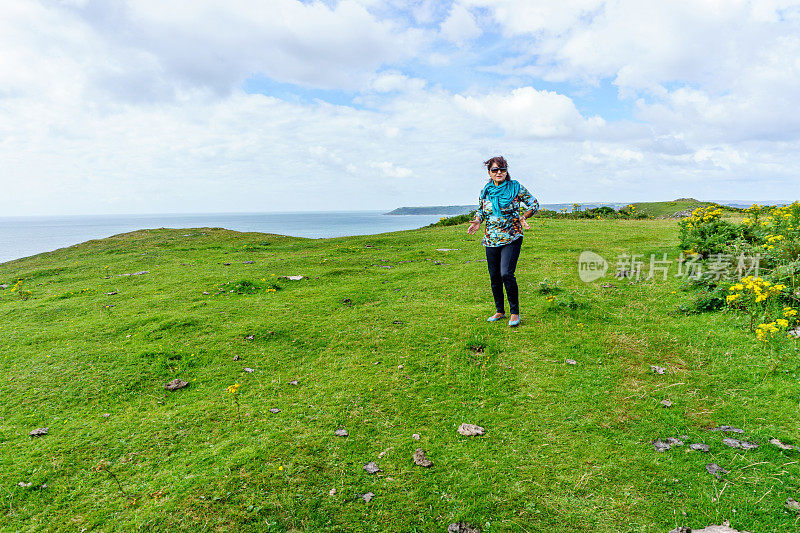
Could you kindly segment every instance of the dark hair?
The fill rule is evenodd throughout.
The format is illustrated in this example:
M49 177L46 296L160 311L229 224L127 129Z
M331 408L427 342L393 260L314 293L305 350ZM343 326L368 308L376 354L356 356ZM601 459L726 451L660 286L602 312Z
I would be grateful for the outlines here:
M502 156L497 155L482 163L486 166L487 170L491 168L493 164L497 164L498 167L509 168L506 159ZM510 174L507 170L506 175L506 179L512 179Z

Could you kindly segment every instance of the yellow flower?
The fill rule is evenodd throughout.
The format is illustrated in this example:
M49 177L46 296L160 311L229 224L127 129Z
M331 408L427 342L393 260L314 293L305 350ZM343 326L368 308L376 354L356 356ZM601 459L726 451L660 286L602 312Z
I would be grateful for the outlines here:
M785 307L783 310L783 316L789 318L787 317L792 317L797 315L797 310L794 309L790 307Z
M551 295L547 296L544 298L549 302L553 302L551 301L555 300L555 296Z
M239 383L227 387L227 391L232 394L236 394L241 386Z
M283 471L284 469L284 468L282 465L278 467L279 472L280 471Z
M738 299L741 295L739 294L730 294L732 295L728 295L726 298L727 303L730 303Z
M778 319L775 321L777 324L777 325L783 328L787 328L789 324L787 319Z

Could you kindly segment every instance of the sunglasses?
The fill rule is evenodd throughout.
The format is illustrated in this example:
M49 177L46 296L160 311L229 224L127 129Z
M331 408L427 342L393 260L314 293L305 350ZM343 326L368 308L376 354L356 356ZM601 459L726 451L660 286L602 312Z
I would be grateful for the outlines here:
M503 167L497 167L489 169L491 170L488 171L492 173L502 172L506 172L507 170L507 168Z

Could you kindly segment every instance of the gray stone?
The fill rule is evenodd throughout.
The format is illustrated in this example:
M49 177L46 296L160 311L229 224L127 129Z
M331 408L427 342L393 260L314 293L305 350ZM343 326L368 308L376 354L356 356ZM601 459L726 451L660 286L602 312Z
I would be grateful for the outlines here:
M43 428L39 428L32 430L29 434L29 435L35 437L39 437L48 434L48 432L49 428L45 427L41 427Z
M670 531L669 533L692 533L692 532L691 528L684 526L680 526Z
M245 367L243 370L244 372L249 373L253 373L254 371L254 369L249 367Z
M25 488L31 487L33 483L29 482L20 482L19 481L18 486Z
M670 437L666 439L667 443L672 446L677 446L679 447L685 445L682 441L677 438Z
M109 418L111 416L110 413L103 413L101 416L104 418Z
M794 498L788 497L786 503L786 507L792 510L800 512L800 503L793 499Z
M788 330L787 331L788 334L795 338L800 338L800 326L798 326Z
M413 460L416 465L424 467L430 467L434 464L427 458L423 449L417 448L413 455Z
M367 493L358 496L362 499L368 504L375 495L371 492L367 492Z
M362 467L366 471L370 474L374 474L381 471L381 470L377 465L375 462L369 462Z
M347 430L345 429L338 429L333 433L337 436L341 437L345 437L349 436L349 434Z
M118 291L111 291L113 292L110 292L104 293L109 296L118 294Z
M485 429L482 427L474 424L462 423L457 430L461 435L468 436L479 436L485 434Z
M249 261L243 261L243 264L253 264L256 262L251 260Z
M417 441L420 440L420 435L415 433L413 434L412 435L412 439L417 440Z
M705 466L706 471L719 479L723 479L720 474L726 474L730 472L715 463L710 463Z
M270 408L269 411L274 414L278 413L282 410L278 408Z
M652 443L656 450L656 451L661 452L669 450L672 447L669 443L662 441L658 439Z
M737 448L741 447L741 443L739 440L730 438L724 438L722 441L723 444L730 447Z
M437 251L444 252L454 251L461 250L459 249L440 248L439 248L435 250Z
M725 432L744 433L743 429L742 429L727 425L724 425L709 429L712 431L721 432Z
M709 525L702 529L692 529L691 532L694 533L749 533L743 530L739 531L729 527L729 523L727 521L722 525Z
M5 289L9 287L9 285L7 284L0 284L0 289Z
M688 447L693 450L704 452L709 452L710 449L708 445L700 443L693 443Z
M665 399L660 402L660 403L663 407L668 408L672 406L673 405L671 401L669 399Z
M797 449L797 447L795 446L782 443L779 439L775 438L769 440L769 442L774 445L784 450Z
M467 523L463 522L456 523L452 523L448 526L447 533L481 533L480 529Z
M177 378L164 385L164 388L169 391L173 391L187 387L189 384L188 382L178 378Z
M245 337L246 340L254 340L255 337L254 334L250 334Z
M664 374L667 370L663 367L662 367L655 365L650 365L650 367L651 371L657 374Z
M286 279L293 281L298 281L304 279L304 276L300 275L291 275L289 276L281 276L281 278Z
M574 360L570 359L566 359L565 362L570 365L575 365L578 363Z
M761 446L757 443L748 441L741 441L740 445L742 449L755 449Z
M240 356L237 354L238 355L234 355L233 360L234 361L238 361L240 360Z
M300 383L296 380L293 380L289 382L287 383L294 386L298 386L299 384Z

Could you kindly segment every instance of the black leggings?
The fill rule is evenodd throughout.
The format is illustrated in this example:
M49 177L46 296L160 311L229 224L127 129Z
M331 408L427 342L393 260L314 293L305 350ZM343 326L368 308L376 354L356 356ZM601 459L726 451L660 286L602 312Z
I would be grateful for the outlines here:
M521 248L523 238L521 237L507 244L497 247L486 247L486 255L492 290L497 312L505 314L503 289L504 285L509 304L511 314L519 314L519 301L517 281L514 275Z

